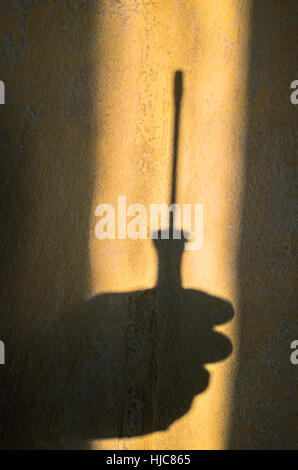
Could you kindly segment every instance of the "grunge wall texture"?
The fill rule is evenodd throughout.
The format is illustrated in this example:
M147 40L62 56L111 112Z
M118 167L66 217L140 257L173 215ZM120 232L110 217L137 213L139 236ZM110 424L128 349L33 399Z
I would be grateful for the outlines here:
M297 338L297 315L295 229L297 109L290 101L290 83L297 78L297 49L298 5L296 1L176 0L77 0L15 0L0 3L0 78L6 85L6 104L0 106L1 186L1 293L0 338L6 345L6 365L0 367L0 447L39 449L83 448L104 449L272 449L297 447L297 371L290 361L290 342ZM172 293L165 284L154 297L159 259L151 240L98 241L95 236L95 207L102 202L116 205L118 196L126 194L128 203L170 203L173 119L173 76L180 69L184 76L177 178L177 202L204 204L204 243L201 251L184 253L181 271L183 288L195 291L193 299L205 292L201 305L220 305L221 315L204 340L205 322L189 333L184 343L186 363L171 362L172 383L159 382L159 395L151 394L149 409L146 400L150 389L152 328L149 320ZM165 345L173 346L181 330L171 320L164 336ZM178 313L189 320L198 306L195 299L189 308L184 304ZM162 361L163 348L158 346L155 362ZM144 378L144 389L134 381L137 374ZM124 390L134 390L128 401L122 397ZM103 380L111 398L103 398ZM202 358L190 353L198 346ZM229 338L232 350L219 339ZM198 387L198 381L209 376L204 386ZM211 361L213 344L219 351Z

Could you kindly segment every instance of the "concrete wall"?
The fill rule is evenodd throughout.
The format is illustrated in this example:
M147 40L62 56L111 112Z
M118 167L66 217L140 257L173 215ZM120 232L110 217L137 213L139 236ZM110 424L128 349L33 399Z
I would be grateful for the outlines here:
M0 106L1 186L1 291L0 339L5 342L6 364L0 367L0 448L189 449L256 448L295 448L297 375L290 361L290 342L298 337L295 288L294 201L295 142L297 130L297 109L290 102L290 84L295 78L297 3L293 1L180 0L76 1L14 0L0 6L0 78L6 84L6 104ZM180 243L155 244L150 240L97 240L95 208L103 202L117 206L118 195L126 195L128 204L170 203L172 176L174 111L173 83L176 70L183 71L183 91L180 121L177 178L177 203L204 204L204 242L201 250L184 252Z

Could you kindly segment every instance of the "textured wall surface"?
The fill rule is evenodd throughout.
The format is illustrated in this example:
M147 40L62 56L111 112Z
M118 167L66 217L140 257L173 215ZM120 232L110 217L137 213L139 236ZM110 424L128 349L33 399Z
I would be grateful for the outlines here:
M6 345L6 366L0 366L0 447L42 449L84 448L103 449L158 449L291 448L297 446L297 371L290 361L290 342L297 338L297 295L295 291L295 179L298 108L290 103L290 83L298 78L296 66L298 14L297 1L193 0L13 0L0 5L0 78L6 85L6 104L0 106L1 194L0 210L1 272L0 338ZM182 71L184 84L180 122L177 179L177 203L204 204L204 242L201 250L184 252L181 244L155 244L150 240L97 240L95 208L103 202L117 207L118 195L125 195L128 204L170 203L174 115L173 82L175 71Z
M233 407L234 411L229 446L233 448L297 448L297 367L289 361L289 345L298 335L297 296L297 189L297 140L298 108L290 103L290 85L297 75L296 59L297 43L296 39L298 4L294 1L281 2L255 1L251 13L250 48L247 115L248 121L245 158L244 185L242 196L241 237L237 267L239 302L240 342L239 346L238 367Z

